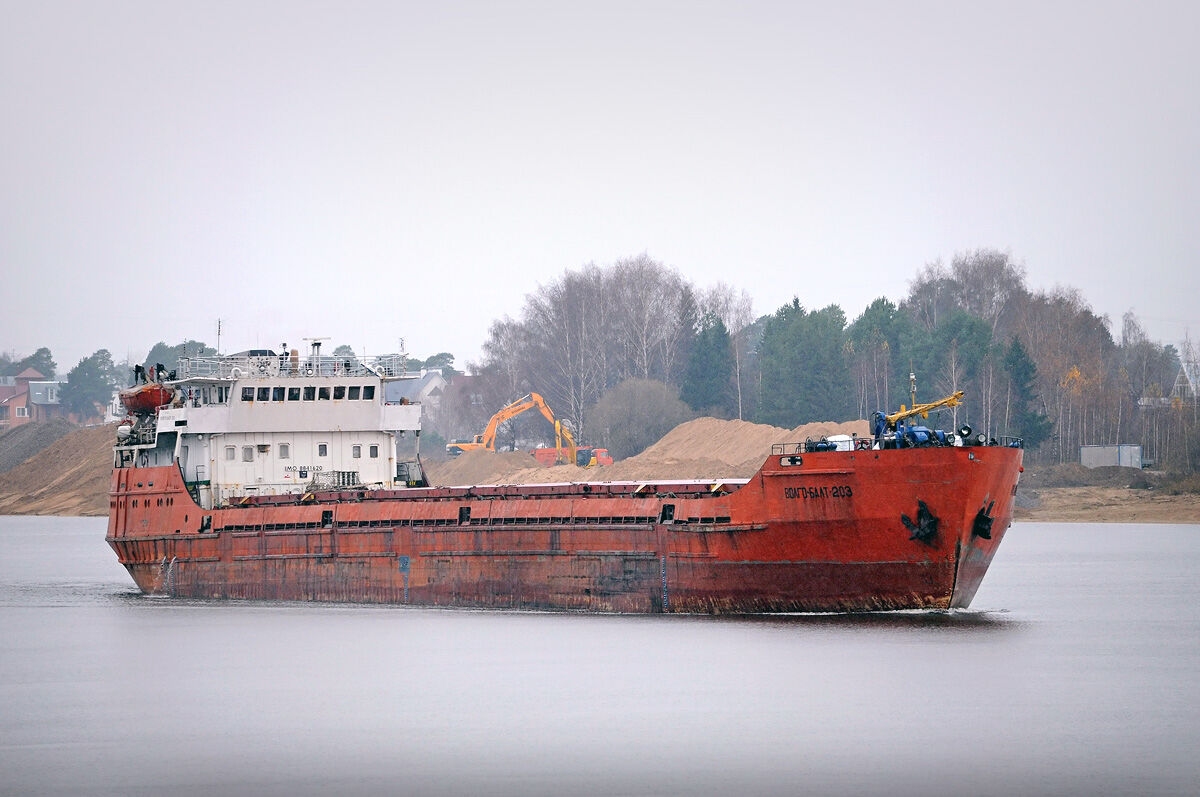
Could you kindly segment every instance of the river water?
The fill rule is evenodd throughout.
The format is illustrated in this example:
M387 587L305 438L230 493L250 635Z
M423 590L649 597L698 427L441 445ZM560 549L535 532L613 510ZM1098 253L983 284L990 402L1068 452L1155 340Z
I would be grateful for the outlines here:
M1008 534L970 612L734 618L574 615L327 604L192 601L141 596L104 542L105 519L0 517L0 793L119 795L279 794L700 795L756 794L971 795L1197 794L1200 781L1200 526L1017 524Z

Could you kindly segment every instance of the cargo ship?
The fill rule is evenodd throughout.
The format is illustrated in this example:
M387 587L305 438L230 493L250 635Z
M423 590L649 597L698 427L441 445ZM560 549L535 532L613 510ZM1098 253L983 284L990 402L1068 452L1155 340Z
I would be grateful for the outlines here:
M949 433L920 426L920 415L876 416L872 437L780 442L763 453L763 464L750 479L428 486L419 459L420 407L401 397L407 374L399 354L361 360L263 350L184 360L166 379L132 393L114 448L107 541L142 592L182 597L395 603L408 605L631 613L839 612L968 607L1010 523L1023 454L1019 440L990 440L965 427Z

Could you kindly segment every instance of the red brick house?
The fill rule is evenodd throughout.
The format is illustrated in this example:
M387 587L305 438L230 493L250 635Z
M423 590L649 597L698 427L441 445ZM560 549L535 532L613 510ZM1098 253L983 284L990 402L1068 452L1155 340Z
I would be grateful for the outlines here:
M44 375L32 368L28 368L15 376L0 378L0 432L31 422L41 422L60 417L68 417L65 409L61 404L61 391L63 383L46 379Z

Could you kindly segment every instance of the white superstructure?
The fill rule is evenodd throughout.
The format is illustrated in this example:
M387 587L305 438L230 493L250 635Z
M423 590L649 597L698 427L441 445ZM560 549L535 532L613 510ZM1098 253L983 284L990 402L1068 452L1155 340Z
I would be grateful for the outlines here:
M117 467L165 466L177 461L192 493L205 508L233 503L249 495L293 493L328 487L387 488L405 485L412 476L399 463L397 444L406 436L420 436L420 405L385 401L385 383L417 376L404 373L404 358L394 355L364 360L312 355L301 359L294 350L289 355L257 350L230 356L181 360L176 378L164 384L176 390L170 403L149 414L131 416L135 421L115 450Z

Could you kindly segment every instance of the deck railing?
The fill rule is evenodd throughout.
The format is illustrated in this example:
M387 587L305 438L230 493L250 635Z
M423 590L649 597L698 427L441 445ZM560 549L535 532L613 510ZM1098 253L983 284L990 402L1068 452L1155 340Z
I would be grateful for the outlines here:
M200 378L230 379L266 377L357 376L372 375L387 379L406 376L406 358L402 355L391 354L365 358L326 356L256 355L237 355L184 358L179 360L177 379Z

